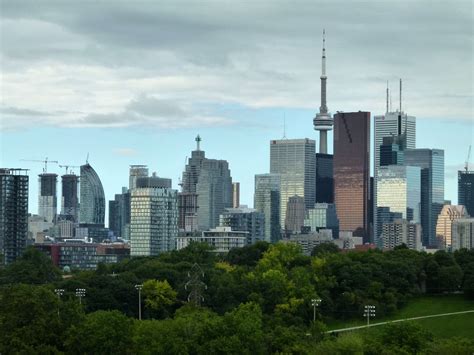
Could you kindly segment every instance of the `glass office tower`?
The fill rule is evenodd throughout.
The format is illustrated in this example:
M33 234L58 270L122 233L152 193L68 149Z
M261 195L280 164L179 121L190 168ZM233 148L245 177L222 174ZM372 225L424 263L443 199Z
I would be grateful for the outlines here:
M398 218L406 219L409 222L420 223L421 195L421 168L412 166L404 166L390 165L379 167L377 178L377 201L376 210L377 218L380 223L378 223L375 237L375 241L379 244L382 231L383 223L389 223Z
M270 141L270 173L280 175L280 225L284 227L285 223L287 205L289 198L296 195L304 198L306 208L310 208L314 206L315 200L316 181L315 150L315 140L305 139L292 139L274 140Z
M474 216L474 171L469 171L463 170L465 171L458 171L458 204L466 206L467 212L470 216Z
M87 163L81 166L80 171L80 209L79 222L82 224L92 224L104 226L105 214L105 196L102 184L99 177L90 164Z
M316 203L334 203L334 193L333 170L333 155L328 154L316 153Z
M437 247L436 226L438 216L444 204L444 150L436 149L409 149L404 152L405 165L410 166L417 166L421 168L421 216L422 234L423 246Z
M370 112L353 112L351 113L337 113L334 117L334 182L335 202L337 214L339 221L340 231L352 231L355 236L363 237L365 242L369 242L369 218L368 214L369 210L369 206L370 152Z
M276 243L281 238L280 211L280 175L276 174L257 174L255 178L254 207L257 211L263 212L265 216L265 241L272 243Z

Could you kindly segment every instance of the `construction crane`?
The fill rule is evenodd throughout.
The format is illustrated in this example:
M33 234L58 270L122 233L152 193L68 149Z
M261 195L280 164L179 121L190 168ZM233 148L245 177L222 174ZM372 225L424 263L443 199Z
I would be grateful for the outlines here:
M61 168L65 168L65 175L67 175L68 174L68 170L69 170L69 174L72 174L73 174L73 173L72 169L68 169L70 168L80 168L80 166L64 165L59 164L60 169Z
M468 172L469 168L469 163L471 152L471 146L470 144L468 151L467 160L466 158L465 167L465 171Z
M50 160L49 161L47 156L45 159L46 160L37 160L21 159L21 161L36 162L40 162L44 163L43 173L47 173L47 167L48 163L54 163L58 164L58 161Z

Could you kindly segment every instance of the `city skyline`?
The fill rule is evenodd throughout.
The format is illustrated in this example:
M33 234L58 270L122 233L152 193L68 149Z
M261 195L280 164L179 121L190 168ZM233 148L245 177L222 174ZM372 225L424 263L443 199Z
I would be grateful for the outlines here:
M241 182L241 203L253 206L254 174L269 173L269 141L283 137L283 121L286 116L286 138L312 138L319 147L319 137L311 124L320 104L321 32L325 27L328 83L328 106L332 115L338 111L370 111L372 116L384 114L386 79L391 81L393 108L398 106L398 77L404 80L403 111L417 117L417 148L444 148L446 168L446 199L457 202L457 170L462 169L469 145L473 140L472 109L472 60L468 2L457 2L458 6L413 4L413 13L403 10L403 4L390 6L365 3L331 17L336 8L327 4L312 5L305 3L298 14L292 9L286 17L289 5L281 1L266 17L264 4L222 7L215 3L209 9L235 15L225 23L216 16L191 16L208 10L192 5L192 11L177 11L171 3L159 8L128 8L125 4L112 8L104 4L96 5L96 14L87 18L88 5L71 12L59 6L50 9L46 4L31 11L27 2L14 5L2 4L2 52L1 166L30 168L30 189L29 212L37 213L37 176L43 166L23 163L19 159L43 159L47 156L64 164L82 165L90 152L90 161L103 183L107 202L127 184L129 164L146 164L161 177L173 178L173 188L177 188L185 159L194 146L194 137L199 133L203 138L202 147L210 158L228 160L233 180ZM117 37L117 26L98 31L99 16L116 16L124 7L131 13L120 23L132 36ZM150 35L164 32L175 33L173 40L156 41ZM242 20L247 15L250 22L258 16L262 19L246 29ZM47 51L36 43L41 35L48 36ZM49 165L49 172L62 173L58 166ZM204 39L195 47L188 37ZM332 131L328 136L329 153L332 153ZM296 21L298 15L313 21ZM139 33L140 42L132 43ZM415 16L422 8L424 16ZM199 48L202 56L193 56ZM351 52L351 62L344 56ZM164 22L164 13L171 19Z

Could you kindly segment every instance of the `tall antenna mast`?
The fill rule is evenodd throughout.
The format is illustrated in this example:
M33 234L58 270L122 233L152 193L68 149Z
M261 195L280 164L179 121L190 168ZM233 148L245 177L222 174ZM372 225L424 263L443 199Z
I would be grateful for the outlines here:
M286 114L284 111L283 124L283 139L286 139Z
M390 112L389 111L389 82L387 79L386 95L386 113Z
M196 138L195 139L195 140L197 144L197 146L196 150L199 151L200 151L200 143L202 140L200 136L198 134Z
M400 77L400 86L399 91L400 89L399 98L400 99L399 106L399 110L401 114L402 110L402 80Z

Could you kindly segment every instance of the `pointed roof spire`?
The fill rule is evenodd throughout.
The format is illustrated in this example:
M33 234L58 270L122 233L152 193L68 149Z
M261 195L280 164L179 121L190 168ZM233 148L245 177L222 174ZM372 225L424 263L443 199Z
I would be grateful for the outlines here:
M202 140L200 136L199 137L199 133L195 139L196 143L197 143L197 147L196 150L199 151L200 151L200 143Z

